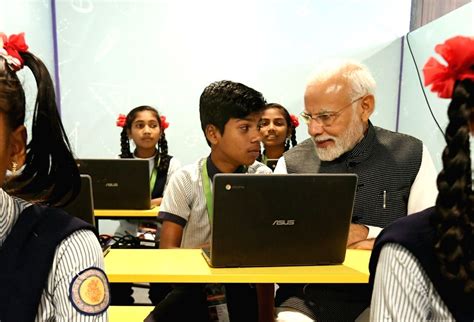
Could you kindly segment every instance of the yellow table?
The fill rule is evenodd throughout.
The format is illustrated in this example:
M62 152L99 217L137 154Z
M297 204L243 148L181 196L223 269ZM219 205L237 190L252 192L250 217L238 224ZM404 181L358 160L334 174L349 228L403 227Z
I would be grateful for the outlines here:
M126 210L102 209L95 209L94 212L95 217L102 219L125 219L148 218L156 218L159 211L159 207L153 207L155 208L144 210L132 210L134 209Z
M159 207L155 207L151 209L141 210L128 209L130 210L114 209L94 209L95 226L99 229L99 220L106 219L118 220L119 219L140 219L145 220L156 219L159 211Z
M368 264L371 252L362 250L347 250L345 263L339 265L272 267L236 268L210 268L198 249L112 249L105 258L105 270L110 282L163 282L186 283L211 283L215 282L234 283L367 283L369 275Z
M142 322L147 315L153 310L154 306L110 306L108 309L108 316L110 322Z

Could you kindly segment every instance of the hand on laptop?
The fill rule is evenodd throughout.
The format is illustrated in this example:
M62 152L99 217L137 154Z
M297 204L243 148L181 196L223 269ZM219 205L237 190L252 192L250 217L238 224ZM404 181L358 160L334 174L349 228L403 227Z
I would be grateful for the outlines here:
M375 240L374 238L370 238L372 239L368 239L357 242L347 246L348 249L356 249L371 250L373 249Z
M153 207L160 206L163 198L154 198L156 199L152 199L151 202L151 206Z
M347 248L352 248L350 246L358 242L366 240L368 235L369 230L366 226L359 224L352 224L351 222L350 227L349 234L347 242Z
M208 248L210 247L210 243L206 243L202 244L196 247L198 249L203 249Z

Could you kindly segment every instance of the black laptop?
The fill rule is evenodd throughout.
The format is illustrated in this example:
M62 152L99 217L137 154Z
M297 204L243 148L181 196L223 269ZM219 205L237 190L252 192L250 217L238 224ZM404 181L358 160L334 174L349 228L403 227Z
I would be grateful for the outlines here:
M93 192L92 187L92 180L90 176L81 174L80 177L81 182L81 186L78 194L75 199L68 204L61 208L71 215L81 219L86 222L94 226L96 226L94 214ZM103 243L101 240L101 245L104 256L107 255L111 247L110 241Z
M81 186L78 194L75 199L68 204L61 208L71 215L75 217L79 218L88 223L95 226L94 210L92 186L92 181L90 175L80 175Z
M214 209L211 238L210 255L203 252L211 267L279 266L341 264L345 258L346 246L353 208L357 179L356 174L292 174L288 175L228 174L217 174L214 178L213 190L214 202Z
M151 199L149 175L149 160L125 159L81 159L76 160L80 173L90 175L92 179L92 183L95 209L151 209Z

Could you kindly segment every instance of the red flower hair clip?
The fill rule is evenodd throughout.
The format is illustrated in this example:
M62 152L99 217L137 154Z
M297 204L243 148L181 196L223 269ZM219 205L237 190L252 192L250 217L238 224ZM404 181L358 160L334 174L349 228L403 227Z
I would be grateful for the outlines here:
M20 54L23 52L27 52L28 48L25 42L24 33L21 33L17 35L13 34L8 37L3 33L0 33L0 56L6 60L7 64L12 70L17 71L23 68L24 62Z
M126 115L122 114L119 114L118 119L117 117L116 125L119 127L123 127L121 128L125 127L126 123L126 119L127 119Z
M457 36L447 40L442 44L436 45L435 51L444 58L447 65L441 64L439 61L432 57L428 60L423 69L424 76L425 80L424 85L426 86L431 85L431 92L437 92L439 97L444 98L451 98L455 82L459 80L469 79L474 80L474 37Z
M297 116L296 116L292 114L290 114L291 123L294 128L297 128L299 125L299 120L298 120Z
M163 115L160 116L160 121L162 129L164 130L168 128L169 127L169 123L166 121L166 117Z

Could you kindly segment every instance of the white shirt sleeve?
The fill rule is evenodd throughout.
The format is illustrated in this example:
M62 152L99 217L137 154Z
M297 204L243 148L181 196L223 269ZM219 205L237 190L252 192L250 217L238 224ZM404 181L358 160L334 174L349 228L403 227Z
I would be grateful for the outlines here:
M286 162L285 161L284 156L280 157L275 168L273 172L275 174L287 174Z
M421 165L417 175L411 187L408 202L408 207L407 211L408 215L418 212L435 205L436 200L438 193L436 181L437 179L437 172L429 152L425 145L423 143L423 152Z
M93 288L99 298L101 294L105 297L99 306L104 305L101 309L106 309L110 301L110 293L107 278L103 272L104 268L103 255L102 250L95 234L89 230L80 230L75 232L65 239L57 246L50 272L48 278L46 287L42 295L36 318L36 321L56 321L60 322L75 321L81 322L104 321L108 321L107 311L95 314L86 306L80 304L84 304L80 297L74 296L73 288L74 282L85 270L91 272L96 276L102 277L101 281L103 282L105 277L105 283L93 284L100 287ZM76 307L84 307L87 313L81 312ZM104 294L100 293L102 289L98 284L102 284Z
M416 258L405 248L397 244L389 243L383 246L378 262L374 282L370 312L370 321L376 321L452 321L453 317L442 300Z
M189 173L186 168L182 168L173 175L166 189L166 194L164 194L162 202L160 206L160 211L159 218L161 213L168 213L182 218L186 221L188 221L191 211L193 196L193 190L188 188L193 186Z
M377 237L383 229L382 227L367 225L363 225L365 226L369 229L367 239L373 239Z

